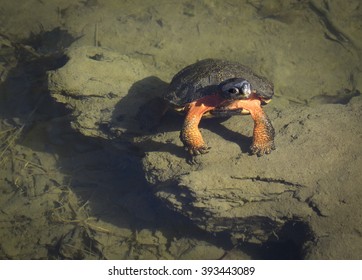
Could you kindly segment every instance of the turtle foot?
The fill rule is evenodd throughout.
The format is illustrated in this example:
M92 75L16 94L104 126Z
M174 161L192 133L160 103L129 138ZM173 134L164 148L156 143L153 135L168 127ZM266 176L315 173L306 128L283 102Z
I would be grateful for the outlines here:
M271 150L275 150L275 146L274 141L268 141L270 142L262 143L253 143L250 148L253 155L254 154L258 156L261 156L265 154L269 154L273 151Z
M185 149L191 156L195 156L208 153L211 147L209 147L205 145L200 146L196 147L186 146L185 144Z

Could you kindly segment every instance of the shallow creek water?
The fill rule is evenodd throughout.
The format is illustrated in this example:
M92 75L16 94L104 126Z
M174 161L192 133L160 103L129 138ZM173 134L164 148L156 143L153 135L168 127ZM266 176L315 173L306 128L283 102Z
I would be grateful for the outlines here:
M166 82L181 68L200 59L212 57L242 62L273 81L275 85L275 106L281 108L291 103L319 106L325 103L346 103L362 89L361 61L362 33L362 5L359 0L337 1L275 0L211 1L133 1L99 0L75 1L68 0L46 1L15 1L0 0L0 234L0 259L237 259L302 258L296 245L288 242L258 245L238 243L225 235L214 235L203 232L186 219L168 210L155 199L144 175L141 163L142 152L128 143L121 142L116 146L109 146L106 141L85 136L71 127L70 111L53 100L47 88L47 72L63 66L65 62L63 53L67 48L88 45L103 47L139 60L153 67L155 76Z

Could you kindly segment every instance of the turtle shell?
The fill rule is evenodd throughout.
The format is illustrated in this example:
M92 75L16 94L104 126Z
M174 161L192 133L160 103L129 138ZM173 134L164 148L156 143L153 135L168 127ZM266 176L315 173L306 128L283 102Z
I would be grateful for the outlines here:
M248 81L259 96L266 100L271 99L274 93L273 90L273 84L263 77L256 74L249 68L238 63L223 60L213 59L205 59L188 66L177 73L173 78L164 95L165 100L166 100L173 105L179 107L203 97L214 94L220 90L219 84L226 80L233 78L242 78Z

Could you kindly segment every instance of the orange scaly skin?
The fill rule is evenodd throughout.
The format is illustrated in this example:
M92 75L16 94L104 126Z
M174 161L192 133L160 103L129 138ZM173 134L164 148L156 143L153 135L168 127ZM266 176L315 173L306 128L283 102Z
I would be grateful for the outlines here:
M198 126L202 117L205 113L214 109L224 101L220 96L216 95L210 95L212 96L207 96L196 101L189 103L185 109L187 111L184 123L180 134L180 138L184 145L186 150L192 155L195 155L207 153L209 149L205 143L202 136L200 130L199 132Z
M252 97L245 100L236 100L231 103L223 108L232 110L239 109L245 109L249 111L254 121L253 142L251 146L251 150L253 154L257 154L259 156L271 153L271 151L275 149L274 140L274 129L268 117L262 109L261 106L261 100L256 97Z

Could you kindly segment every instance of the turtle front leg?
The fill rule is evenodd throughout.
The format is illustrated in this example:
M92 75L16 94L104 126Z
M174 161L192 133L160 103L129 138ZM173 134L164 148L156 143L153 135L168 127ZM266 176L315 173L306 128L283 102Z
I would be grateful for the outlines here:
M253 142L250 148L252 153L260 156L264 154L268 154L275 149L274 139L275 133L274 129L268 117L261 107L261 101L257 98L249 98L251 99L236 100L217 109L216 112L220 111L219 110L228 112L228 110L237 110L244 109L248 111L251 115L254 121Z
M196 102L191 102L186 109L187 112L182 129L180 134L180 138L183 143L186 150L193 156L207 153L210 148L206 145L200 132L198 126L202 117L204 113L213 109L213 107L209 107L202 103Z
M273 150L275 150L275 146L274 141L275 132L270 120L264 111L260 107L250 111L252 117L254 121L253 142L251 146L251 150L253 154L260 156L264 154L269 154Z

